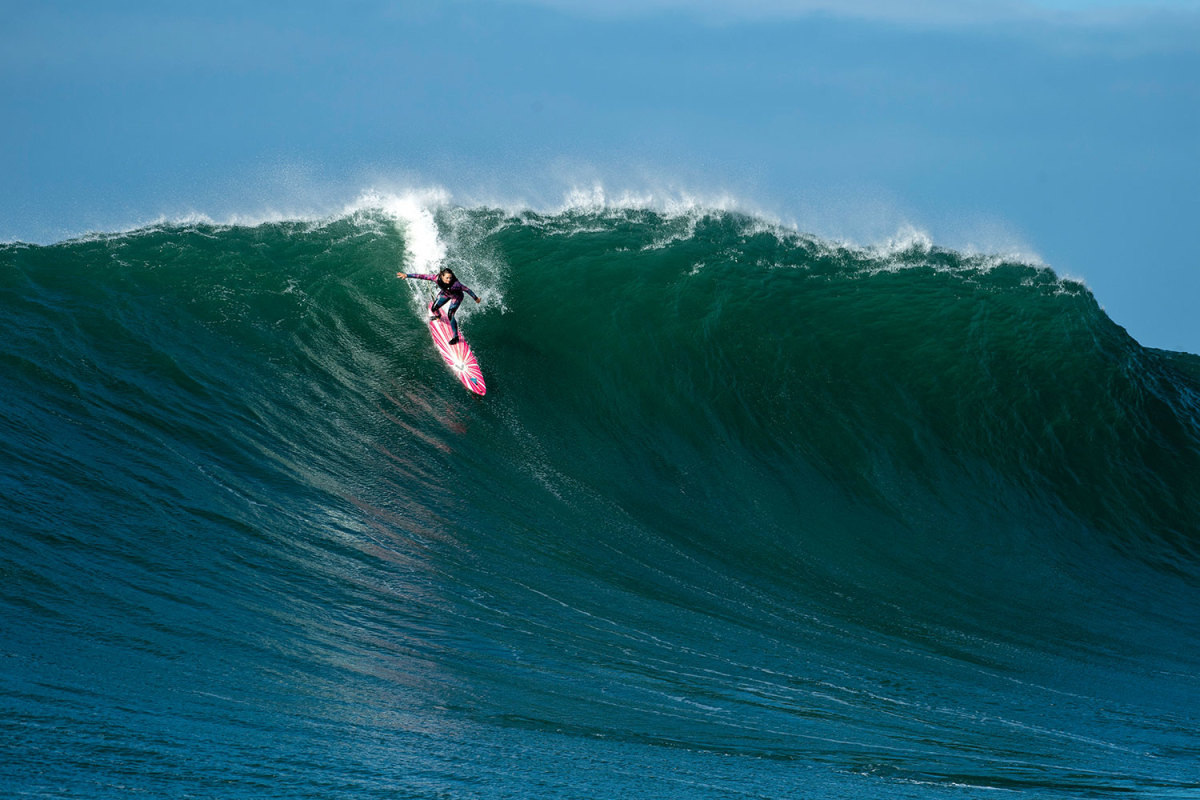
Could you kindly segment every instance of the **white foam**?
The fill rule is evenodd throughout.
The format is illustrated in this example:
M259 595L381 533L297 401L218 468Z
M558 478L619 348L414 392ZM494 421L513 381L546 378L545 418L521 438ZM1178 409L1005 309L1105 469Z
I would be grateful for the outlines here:
M450 192L440 186L395 192L373 189L365 191L343 209L340 218L361 216L369 220L381 216L393 220L403 231L405 246L405 261L396 268L410 273L435 274L448 265L461 273L459 277L483 299L482 311L493 309L506 313L503 290L508 268L479 244L493 229L487 226L475 226L470 217L454 204ZM427 287L418 282L409 282L416 313L423 315L428 296ZM460 320L470 316L477 304L463 303L458 313Z
M744 201L727 192L704 195L678 189L640 190L627 189L614 193L600 182L595 182L590 185L573 185L564 193L561 206L550 211L554 213L577 211L600 213L611 211L644 210L658 211L670 217L694 215L698 212L739 212L755 216L763 216L761 210L752 208Z
M929 253L933 247L932 237L926 232L914 226L905 224L895 234L884 242L871 248L877 255L886 258L891 258L906 253L910 253L914 251L925 254Z
M322 211L301 213L268 207L256 213L234 212L221 219L196 211L154 219L115 233L93 235L105 237L128 235L166 225L252 227L265 224L300 223L318 228L349 219L364 233L375 232L390 220L404 232L405 260L395 268L426 274L438 271L449 260L465 259L471 264L467 274L475 284L485 285L495 299L500 297L507 268L488 256L487 247L476 247L488 234L529 212L550 217L575 216L574 220L560 220L552 227L563 235L605 229L604 218L639 211L653 211L678 224L668 226L647 248L662 248L694 236L699 222L712 213L744 214L750 221L749 234L766 233L784 239L798 238L823 249L857 251L879 265L873 272L903 269L911 263L905 256L929 254L934 248L934 235L908 222L887 205L851 203L839 216L852 209L859 218L892 218L894 233L866 244L816 231L801 220L783 218L728 191L695 192L662 180L642 179L642 188L613 189L592 175L581 181L563 181L559 199L541 203L487 200L473 195L465 209L494 208L509 219L489 221L487 231L467 230L470 215L462 215L450 190L439 185L389 187L386 181L359 192L351 201L325 207ZM1045 263L1000 222L968 219L967 236L955 236L958 242L975 242L964 247L949 240L946 244L971 259L973 268L986 270L1003 263L1019 262L1040 268ZM1081 279L1071 276L1067 280L1081 284Z
M450 203L450 194L442 188L434 187L425 189L412 190L399 194L383 192L373 189L368 190L343 209L341 217L350 217L365 211L378 211L395 220L405 229L406 258L404 265L406 272L427 273L436 272L447 256L447 250L439 235L435 215L436 209Z

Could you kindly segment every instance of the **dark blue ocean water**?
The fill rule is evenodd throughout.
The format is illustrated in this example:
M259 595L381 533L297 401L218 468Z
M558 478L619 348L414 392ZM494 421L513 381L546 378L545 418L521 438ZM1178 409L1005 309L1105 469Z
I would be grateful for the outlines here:
M1200 798L1200 358L1142 348L1106 316L1085 287L1020 259L956 253L919 240L871 250L828 243L747 215L698 209L672 214L634 207L536 213L442 206L401 218L374 208L330 219L249 225L169 224L43 246L0 245L0 795L8 797L303 798ZM466 393L431 349L418 293L393 275L447 263L485 299L459 313L489 382L485 399Z

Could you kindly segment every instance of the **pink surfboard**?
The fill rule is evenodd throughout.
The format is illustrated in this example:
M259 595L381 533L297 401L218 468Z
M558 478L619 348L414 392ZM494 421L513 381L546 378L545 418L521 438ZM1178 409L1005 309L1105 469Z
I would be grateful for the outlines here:
M481 369L473 352L461 335L457 343L452 345L448 342L453 335L451 327L444 316L429 320L429 325L434 344L443 359L467 389L479 395L486 394L486 387ZM432 316L432 302L429 307Z

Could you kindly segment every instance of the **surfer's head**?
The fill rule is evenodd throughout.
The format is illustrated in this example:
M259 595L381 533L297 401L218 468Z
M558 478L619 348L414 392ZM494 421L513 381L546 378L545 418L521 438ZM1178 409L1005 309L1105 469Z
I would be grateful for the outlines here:
M451 269L447 268L439 272L438 281L439 283L447 287L453 285L456 280L456 276Z

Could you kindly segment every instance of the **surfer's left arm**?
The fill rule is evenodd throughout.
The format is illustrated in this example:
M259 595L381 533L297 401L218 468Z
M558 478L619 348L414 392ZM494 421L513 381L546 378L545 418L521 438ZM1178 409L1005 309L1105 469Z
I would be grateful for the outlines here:
M481 298L474 293L470 288L460 283L460 285L463 291L469 295L474 299L476 303L481 303Z

